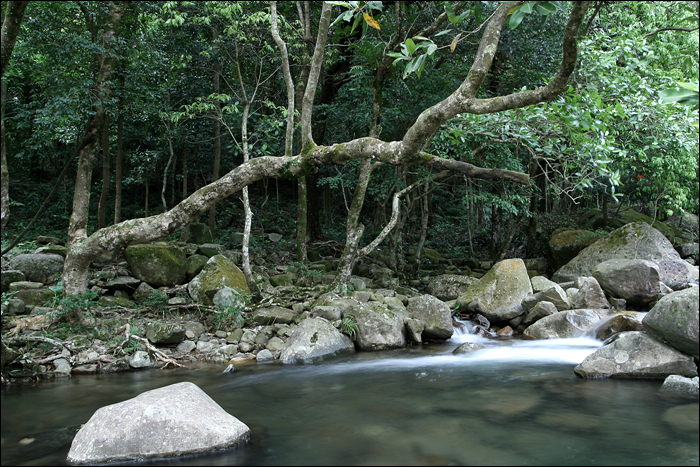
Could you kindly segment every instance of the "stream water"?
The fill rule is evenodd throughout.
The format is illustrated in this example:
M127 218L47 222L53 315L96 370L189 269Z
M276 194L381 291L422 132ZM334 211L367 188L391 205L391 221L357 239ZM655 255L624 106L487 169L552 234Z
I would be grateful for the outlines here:
M586 381L575 376L573 368L602 344L591 338L534 341L486 339L472 334L458 334L445 344L424 345L393 351L359 353L310 365L285 366L276 362L240 365L235 373L222 373L223 366L203 365L182 369L75 377L40 383L34 386L18 385L2 389L2 465L63 465L74 433L100 407L128 399L145 391L182 381L193 381L225 409L253 429L252 442L242 448L206 456L152 461L147 464L204 465L661 465L699 465L698 401L659 391L661 381L600 379ZM451 350L468 340L487 347L470 354L453 355Z

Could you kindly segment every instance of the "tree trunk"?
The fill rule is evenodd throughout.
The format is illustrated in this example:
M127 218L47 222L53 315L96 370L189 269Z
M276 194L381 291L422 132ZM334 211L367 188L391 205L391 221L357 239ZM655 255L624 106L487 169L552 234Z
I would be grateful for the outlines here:
M182 151L182 199L185 200L188 196L188 178L187 155L187 145L186 140L183 140Z
M0 78L2 78L10 61L22 20L28 1L8 1L6 8L0 36Z
M330 22L331 5L324 2L322 8L315 48L308 71L308 78L303 88L304 92L302 101L300 121L301 125L301 135L300 139L302 151L311 150L315 145L312 134L311 119L314 99L323 63L325 46L327 39ZM298 260L305 263L307 259L307 215L308 211L307 200L307 183L305 177L299 177L298 184L297 237Z
M165 194L167 186L167 182L171 164L172 164L175 157L174 152L172 141L172 136L168 125L168 140L169 158L166 164L163 174L163 179L161 193L161 201L163 205L164 211L168 211L167 204L165 198Z
M102 147L103 151L102 170L102 188L98 206L98 229L104 228L106 225L106 208L111 184L110 175L109 129L109 116L105 114L104 123L104 127L102 133Z
M530 196L529 217L527 232L528 232L527 241L526 256L533 259L537 254L537 221L539 201L539 196L537 188L533 188ZM536 187L538 182L538 177L541 173L541 169L536 159L531 160L530 176Z
M212 181L218 180L220 175L221 143L221 138L220 121L218 117L214 121L214 158L212 174ZM216 228L216 216L215 205L213 205L209 212L208 226L213 235ZM214 93L217 94L220 92L219 83L219 64L215 62L214 77ZM220 101L216 100L215 104L217 116L221 115ZM216 33L216 29L214 29L215 34L214 39L218 37Z
M307 193L306 176L298 178L297 183L298 194L297 203L297 230L296 234L297 246L297 260L300 262L305 264L307 261L307 225L308 219L307 206Z
M0 84L0 150L1 154L0 181L0 197L1 203L0 218L0 225L3 230L9 219L9 172L7 163L5 130L4 119L4 115L7 83L3 80Z
M115 199L114 224L121 222L122 200L122 181L123 159L123 123L124 119L123 114L123 96L120 96L118 107L119 115L117 121L117 142L115 168Z
M360 214L363 206L366 192L372 172L377 166L369 159L362 158L360 164L358 180L353 198L348 213L346 224L346 242L338 266L338 274L336 280L337 285L346 286L349 282L353 267L357 259L357 256L359 243L365 228L359 221Z
M122 6L109 1L108 14L108 20L103 33L103 42L107 50L99 57L99 67L91 95L98 99L93 104L93 114L89 117L79 151L79 158L76 176L72 214L69 222L68 235L69 252L73 244L84 240L88 237L87 230L91 182L95 153L99 140L98 135L102 129L106 113L104 101L109 97L113 72L117 59L109 50L118 36L118 28L125 11ZM72 264L65 264L63 272L72 269Z
M20 26L28 1L8 1L0 35L0 78L2 78L7 67L10 61ZM4 111L6 96L6 82L2 80L0 95L0 155L1 159L0 180L0 226L3 230L9 218L9 172L7 162L4 117Z
M145 188L144 203L144 217L148 217L149 199L149 181L145 180L144 184Z
M429 217L429 184L427 181L421 201L421 229L419 242L417 248L415 260L413 268L413 272L414 278L418 276L420 269L422 253L424 245L426 240Z

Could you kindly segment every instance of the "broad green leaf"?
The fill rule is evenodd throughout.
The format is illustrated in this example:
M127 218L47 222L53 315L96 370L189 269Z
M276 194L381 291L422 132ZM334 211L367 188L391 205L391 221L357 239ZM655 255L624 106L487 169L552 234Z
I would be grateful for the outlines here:
M511 17L509 24L510 29L513 30L517 28L518 26L522 21L525 16L525 13L520 9L514 13Z
M408 53L408 55L413 55L416 49L416 45L413 40L410 38L405 41L406 49Z
M362 16L358 14L355 19L350 32L352 33L358 25L360 22L362 18Z
M524 4L521 9L525 14L529 14L532 13L534 7L537 2L536 2L531 1Z
M551 2L540 2L537 6L537 10L541 15L546 16L556 11L557 7Z

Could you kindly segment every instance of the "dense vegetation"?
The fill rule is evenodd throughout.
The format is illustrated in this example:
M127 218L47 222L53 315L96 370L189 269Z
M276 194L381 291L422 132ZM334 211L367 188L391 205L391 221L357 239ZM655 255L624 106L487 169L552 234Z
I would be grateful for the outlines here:
M286 133L289 97L280 50L271 33L271 5L267 2L47 2L26 4L11 59L3 65L3 189L9 187L9 199L3 198L3 250L27 226L55 186L55 193L25 239L48 234L67 240L79 170L76 154L84 148L98 100L105 112L91 174L87 235L119 221L162 213L250 158L299 154L303 140L302 99L316 40L323 2L279 2L274 22L286 46L298 117L294 139ZM539 104L489 113L460 113L423 141L422 150L449 160L529 174L530 184L515 183L506 177L474 178L458 173L440 177L420 165L377 164L368 169L360 159L322 167L298 180L265 178L249 185L254 247L261 239L256 230L280 231L305 261L306 242L331 239L345 244L348 214L361 173L371 173L357 224L366 226L360 245L371 242L390 220L393 194L420 181L403 199L397 225L382 248L424 244L445 252L475 258L542 255L548 235L557 226L581 227L580 214L591 207L608 209L621 202L658 219L698 210L698 6L696 2L611 2L593 1L578 32L579 60L563 94ZM447 98L467 76L485 25L501 2L370 2L335 2L311 117L312 142L322 147L370 136L386 141L400 141L425 109ZM549 83L562 62L562 37L573 7L569 2L505 2L512 6L493 60L476 97L483 99L531 90ZM218 203L200 221L208 222L219 242L232 246L232 232L243 231L245 216L238 194ZM114 62L107 91L95 85L107 60ZM12 5L25 2L2 2L3 23ZM114 11L123 14L114 29Z

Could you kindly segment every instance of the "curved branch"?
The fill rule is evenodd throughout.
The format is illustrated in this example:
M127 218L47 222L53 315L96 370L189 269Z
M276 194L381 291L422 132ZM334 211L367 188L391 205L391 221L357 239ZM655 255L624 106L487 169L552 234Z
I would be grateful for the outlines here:
M402 142L402 157L409 159L418 157L421 144L446 121L460 113L485 114L498 112L527 106L550 100L565 91L568 79L575 67L577 59L577 42L578 32L590 4L589 0L574 3L563 38L563 56L558 72L548 84L533 91L527 91L486 99L476 99L475 97L490 67L498 46L501 30L508 17L508 12L513 4L501 4L493 15L486 27L472 66L465 80L455 92L442 101L423 111L405 135Z
M648 33L642 36L643 39L647 37L651 36L664 31L672 31L691 32L700 29L700 27L691 28L671 27L664 27L666 28L661 28L654 31L650 33Z

